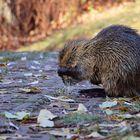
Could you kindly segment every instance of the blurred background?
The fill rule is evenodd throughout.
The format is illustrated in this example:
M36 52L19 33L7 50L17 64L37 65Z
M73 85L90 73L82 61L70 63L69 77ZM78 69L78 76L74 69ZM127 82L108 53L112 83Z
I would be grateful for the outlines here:
M116 24L122 24L130 26L139 30L140 28L140 0L0 0L0 51L56 51L63 47L64 44L67 40L77 38L90 38L95 36L98 31L105 27L109 25Z

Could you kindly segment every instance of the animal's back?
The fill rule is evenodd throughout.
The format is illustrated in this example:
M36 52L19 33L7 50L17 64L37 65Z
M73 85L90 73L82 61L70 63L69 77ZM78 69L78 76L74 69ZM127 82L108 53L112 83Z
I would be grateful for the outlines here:
M61 76L66 75L64 76L69 76L74 79L81 80L89 80L94 84L102 84L107 94L113 96L131 96L140 93L140 37L136 30L130 28L125 26L119 25L115 25L107 27L100 32L92 39L85 42L81 47L74 45L73 49L64 48L62 55L66 58L62 66L61 63L63 59L60 59L60 68Z
M110 26L105 28L99 32L96 36L97 38L100 37L104 37L110 35L115 35L116 37L116 34L125 33L125 34L129 34L130 36L130 34L135 36L139 36L137 32L137 30L133 29L123 25L112 25Z
M97 34L98 35L87 43L87 46L91 46L92 50L91 52L95 55L98 60L97 64L96 62L96 67L98 67L101 75L103 75L99 77L103 78L100 80L104 83L104 87L106 87L106 89L112 88L111 92L117 92L116 94L120 91L121 95L121 87L123 92L127 92L127 90L122 89L128 87L131 91L131 87L136 88L139 93L140 93L140 46L140 37L135 30L132 29L128 27L124 26L116 25L118 26L111 26L106 28Z

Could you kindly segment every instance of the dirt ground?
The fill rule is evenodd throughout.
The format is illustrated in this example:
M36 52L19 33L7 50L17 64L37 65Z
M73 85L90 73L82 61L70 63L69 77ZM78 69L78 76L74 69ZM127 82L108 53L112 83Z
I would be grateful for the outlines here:
M58 54L53 52L47 53L26 53L0 52L0 140L6 140L4 139L13 140L19 139L22 140L54 140L58 139L63 140L67 138L63 137L55 137L47 132L51 129L55 129L59 130L67 127L71 128L76 127L80 127L79 125L75 126L66 126L60 123L55 126L55 128L43 128L36 126L36 119L41 109L47 109L54 114L60 116L58 117L64 116L63 111L65 110L68 112L74 111L78 106L79 102L80 103L84 104L88 111L95 115L99 116L99 122L103 123L104 121L112 123L113 121L108 118L104 112L100 109L99 105L106 101L106 97L96 97L92 93L92 99L89 93L85 94L80 94L79 91L84 89L97 88L86 81L82 82L75 86L71 87L71 90L65 87L61 79L57 74L57 58ZM14 119L7 118L3 115L6 110L11 113L15 113L21 111L26 111L31 113L32 119L19 121ZM56 105L52 106L52 102L44 95L50 95L55 97L62 96L66 96L75 101L71 103L68 103L69 107L67 105L61 106ZM140 120L138 119L135 133L138 137L137 131L140 131ZM27 93L25 89L32 89L36 89ZM83 138L76 138L72 140L82 139ZM95 120L94 124L98 124Z

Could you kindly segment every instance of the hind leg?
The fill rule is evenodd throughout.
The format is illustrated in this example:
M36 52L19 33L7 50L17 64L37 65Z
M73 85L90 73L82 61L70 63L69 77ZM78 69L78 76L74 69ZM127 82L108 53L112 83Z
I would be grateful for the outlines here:
M135 88L134 89L132 84L132 86L129 86L128 81L125 83L123 83L121 79L120 81L118 77L117 78L113 77L106 76L103 80L102 83L105 90L108 96L115 97L130 97L138 95L138 94Z
M103 84L103 88L105 89L106 94L110 97L116 97L120 96L121 92L120 94L120 90L119 92L117 88L116 89L116 84L110 80L107 80L102 83Z

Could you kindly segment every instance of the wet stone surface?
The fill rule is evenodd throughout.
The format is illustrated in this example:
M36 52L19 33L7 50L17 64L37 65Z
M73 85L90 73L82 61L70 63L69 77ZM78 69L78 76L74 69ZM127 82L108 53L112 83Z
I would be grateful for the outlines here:
M58 53L17 53L1 52L0 55L0 135L9 136L11 140L16 139L49 139L51 135L47 134L41 134L39 130L35 130L32 128L30 123L25 124L18 121L10 120L6 118L3 114L6 111L14 113L21 111L26 111L30 112L32 116L38 116L40 110L46 108L56 115L61 116L64 108L60 107L50 107L51 102L43 95L60 96L67 96L75 101L74 103L70 103L70 106L77 108L78 103L83 103L87 107L89 111L95 114L103 114L99 108L99 104L105 100L104 98L93 98L87 95L83 96L77 92L81 89L95 88L90 83L86 82L82 82L68 90L64 85L61 79L57 74L57 69L58 63L57 59ZM40 90L35 93L26 93L22 89L33 88ZM11 126L9 126L9 120L13 123L18 126L18 130ZM62 138L57 138L60 139Z

